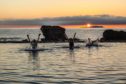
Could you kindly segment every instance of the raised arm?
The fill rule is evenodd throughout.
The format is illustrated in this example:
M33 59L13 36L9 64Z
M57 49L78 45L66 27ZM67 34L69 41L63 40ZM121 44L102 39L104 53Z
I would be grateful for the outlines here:
M30 43L31 41L29 35L27 35L27 38Z
M73 40L74 42L76 35L76 33L74 33Z
M41 34L38 34L38 36L37 43L39 41L40 37Z
M73 39L75 39L76 33L74 33Z

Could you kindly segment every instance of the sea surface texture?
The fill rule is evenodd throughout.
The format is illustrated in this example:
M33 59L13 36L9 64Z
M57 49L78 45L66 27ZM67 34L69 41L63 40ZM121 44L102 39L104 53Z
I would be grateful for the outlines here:
M117 43L111 42L113 43L98 43L102 46L98 47L94 47L90 48L85 47L86 43L75 43L75 46L79 46L72 51L71 52L68 48L68 43L40 43L38 48L43 50L41 51L35 52L28 51L24 51L30 47L30 44L9 43L0 43L0 84L126 84L126 43L115 42ZM32 38L36 38L37 34L40 33L40 29L0 29L0 37L13 37L26 38L26 34L29 33L31 34ZM77 32L77 37L82 39L86 39L89 37L93 39L94 39L102 37L102 32L105 30L103 29L67 29L67 35L72 38L74 33Z

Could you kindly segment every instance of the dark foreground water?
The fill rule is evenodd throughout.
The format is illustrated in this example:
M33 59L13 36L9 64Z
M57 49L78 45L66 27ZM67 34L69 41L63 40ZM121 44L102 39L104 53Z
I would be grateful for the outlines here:
M73 51L69 51L69 49L64 47L69 45L66 43L57 43L59 44L53 43L46 43L44 44L39 44L39 47L42 48L46 49L45 51L37 52L32 53L32 52L23 51L25 48L29 46L29 44L0 44L0 84L126 84L126 53L125 51L126 47L126 43L101 43L102 47L96 48L87 48L83 46L86 45L82 43L80 44L75 44L76 46L80 46L80 48L76 49Z
M100 43L101 46L97 48L96 47L92 48L87 48L85 47L85 43L76 43L75 46L79 46L81 48L78 48L73 51L69 51L68 47L68 43L43 43L39 44L39 48L41 48L45 49L45 50L38 52L33 52L23 51L29 47L29 44L13 44L9 43L5 44L0 43L0 84L126 84L126 43L121 43L117 42L119 43ZM0 37L12 37L26 38L26 34L30 33L30 34L32 38L36 38L37 34L40 33L40 29L0 29ZM78 37L82 39L86 39L89 37L93 39L99 38L102 37L102 33L104 29L86 29L72 30L71 29L66 31L68 36L73 37L74 32L78 32L76 37Z

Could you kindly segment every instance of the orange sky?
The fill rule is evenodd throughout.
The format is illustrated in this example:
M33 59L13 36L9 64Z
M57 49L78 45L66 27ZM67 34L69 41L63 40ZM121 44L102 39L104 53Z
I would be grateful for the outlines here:
M48 18L57 17L73 16L94 15L100 15L105 14L109 15L122 16L126 17L126 0L0 0L0 20L17 19L32 19L39 18L50 17Z
M107 14L121 16L126 16L126 0L0 0L0 10L1 16L0 14L0 19L15 19L19 18L23 19L30 18L35 18L52 17L68 16L85 15L92 15Z

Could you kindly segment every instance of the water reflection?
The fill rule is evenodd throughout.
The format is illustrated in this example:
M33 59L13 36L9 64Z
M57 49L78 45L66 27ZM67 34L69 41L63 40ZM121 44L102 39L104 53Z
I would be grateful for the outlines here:
M95 66L94 64L96 63L100 63L98 62L103 59L101 58L100 54L99 56L100 52L98 47L90 47L86 48L87 52L86 50L87 54L87 63L90 64L94 65Z
M97 52L97 56L99 52L99 47L88 47L87 51L88 49L88 56L94 55L93 54L95 50Z
M76 62L75 58L75 54L74 50L69 50L70 60L73 64L74 63Z
M90 52L92 52L90 46L88 49L88 56L91 56L92 53Z
M41 69L40 68L40 63L39 52L37 51L30 51L29 54L29 58L28 56L29 62L31 65L31 67L33 71Z

